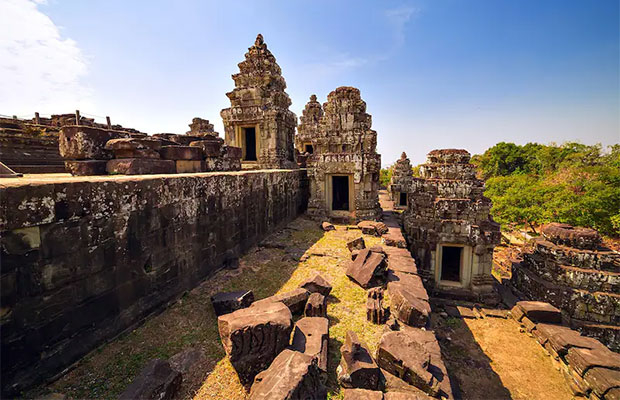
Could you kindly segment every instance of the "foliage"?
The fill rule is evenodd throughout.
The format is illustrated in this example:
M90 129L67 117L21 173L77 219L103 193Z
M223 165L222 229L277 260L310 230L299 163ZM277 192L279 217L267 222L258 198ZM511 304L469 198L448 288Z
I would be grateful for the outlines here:
M380 171L380 186L386 188L387 188L390 182L392 176L393 166L394 165L390 165L390 166L386 168L382 168Z
M572 143L543 145L532 143L521 146L511 143L501 142L489 149L483 154L472 157L472 162L477 165L479 174L487 180L485 193L493 202L492 214L495 220L506 226L510 224L529 225L533 230L536 225L553 221L594 228L605 234L615 236L620 235L620 145L610 146L609 153L603 153L601 145L589 146L577 143Z

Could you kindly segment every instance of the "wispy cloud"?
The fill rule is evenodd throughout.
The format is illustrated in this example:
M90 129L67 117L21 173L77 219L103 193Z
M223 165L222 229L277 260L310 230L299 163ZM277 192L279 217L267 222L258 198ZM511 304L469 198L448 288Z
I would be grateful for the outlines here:
M405 5L400 7L386 10L385 15L393 29L395 41L392 47L399 47L403 45L406 37L405 32L407 25L414 15L418 13L419 9L409 5Z
M1 0L0 5L0 114L23 114L38 111L45 113L73 111L76 107L90 107L90 89L80 81L88 73L88 64L82 52L74 40L62 37L58 26L37 7L41 4L45 4L47 0Z

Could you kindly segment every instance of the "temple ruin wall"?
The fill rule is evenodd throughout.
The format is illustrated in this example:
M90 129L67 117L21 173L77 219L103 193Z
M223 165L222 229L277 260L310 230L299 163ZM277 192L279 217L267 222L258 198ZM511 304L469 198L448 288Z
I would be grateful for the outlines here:
M3 386L18 390L59 373L99 345L138 324L151 314L158 312L223 266L235 264L236 258L279 226L290 221L304 211L307 205L308 185L305 170L263 170L255 171L168 175L81 177L0 182L1 280L1 354Z

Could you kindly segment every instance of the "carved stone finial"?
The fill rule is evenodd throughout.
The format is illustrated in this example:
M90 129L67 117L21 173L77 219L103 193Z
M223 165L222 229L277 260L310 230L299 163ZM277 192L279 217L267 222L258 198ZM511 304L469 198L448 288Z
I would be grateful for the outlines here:
M310 97L310 101L317 101L317 96L314 94L313 93Z
M403 160L407 158L407 156L405 152L404 151L401 155L401 159Z
M262 46L264 44L264 40L262 34L259 33L256 38L255 42L255 46Z

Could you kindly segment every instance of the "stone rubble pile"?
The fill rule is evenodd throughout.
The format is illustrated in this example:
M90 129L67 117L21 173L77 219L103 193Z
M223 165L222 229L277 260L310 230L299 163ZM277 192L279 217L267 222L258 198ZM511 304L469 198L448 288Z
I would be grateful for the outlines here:
M613 352L598 340L584 336L567 326L561 325L561 311L548 303L533 301L519 301L513 308L510 313L513 318L522 325L522 331L535 338L550 356L558 368L563 374L574 396L594 400L615 400L620 399L620 354Z
M620 351L620 276L620 253L603 247L601 237L596 230L569 226L565 224L552 223L542 227L542 237L533 239L531 249L527 248L522 254L522 261L511 260L512 273L510 284L521 297L548 302L562 311L563 317L571 327L580 330L583 334L598 338L612 350Z
M151 136L139 133L132 133L82 125L63 126L59 135L59 147L61 156L65 159L65 165L68 171L77 176L115 174L133 175L138 174L165 174L240 170L241 149L224 145L223 140L217 137L217 133L196 135L158 134Z

